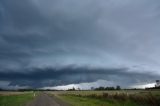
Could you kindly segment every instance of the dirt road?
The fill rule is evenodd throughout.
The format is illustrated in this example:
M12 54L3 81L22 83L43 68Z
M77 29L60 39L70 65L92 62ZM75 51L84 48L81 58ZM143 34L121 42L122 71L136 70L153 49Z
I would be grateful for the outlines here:
M47 94L45 93L40 93L32 102L27 104L27 106L70 106L70 105L62 101L55 97L51 97Z

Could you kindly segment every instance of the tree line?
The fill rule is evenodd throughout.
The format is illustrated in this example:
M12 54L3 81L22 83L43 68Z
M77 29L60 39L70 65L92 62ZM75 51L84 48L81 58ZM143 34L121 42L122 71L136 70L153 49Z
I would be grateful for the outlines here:
M94 89L92 88L94 90L121 90L121 87L119 85L115 87L99 87Z

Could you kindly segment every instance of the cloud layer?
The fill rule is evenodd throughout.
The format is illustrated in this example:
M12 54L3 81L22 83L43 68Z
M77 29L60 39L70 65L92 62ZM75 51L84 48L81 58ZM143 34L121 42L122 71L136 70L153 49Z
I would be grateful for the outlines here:
M0 75L0 81L9 81L10 85L14 85L36 87L40 87L60 85L75 83L92 82L101 79L112 81L116 84L120 84L126 87L133 84L137 83L152 82L160 76L160 53L159 46L160 38L159 36L160 32L159 28L160 24L159 13L160 2L157 0L152 1L148 0L102 0L101 1L95 0L60 0L16 0L12 1L8 0L1 0L0 3Z

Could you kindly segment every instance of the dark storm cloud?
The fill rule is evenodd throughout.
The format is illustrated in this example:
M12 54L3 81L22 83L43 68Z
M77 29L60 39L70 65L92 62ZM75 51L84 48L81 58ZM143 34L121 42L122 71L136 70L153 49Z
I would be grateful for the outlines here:
M16 0L18 1L10 1L2 0L1 3L2 7L1 12L1 16L3 24L1 24L1 30L0 34L1 46L0 45L1 53L1 68L10 68L14 69L13 66L17 68L26 67L30 65L33 60L37 61L36 58L41 60L35 63L39 65L44 61L41 59L50 57L54 59L50 62L54 63L55 57L59 57L60 59L64 55L69 54L68 58L73 55L83 55L82 53L86 54L88 50L89 52L88 47L84 48L84 45L89 42L90 36L87 36L95 32L91 32L94 28L94 22L98 14L93 14L93 9L85 13L80 15L74 11L72 15L67 9L66 14L64 9L55 6L55 9L51 13L46 10L48 3L43 3L43 0L38 2L45 4L41 9L32 0L26 1ZM58 1L52 1L53 4L62 7L60 2L56 3ZM87 14L92 11L91 15ZM83 49L88 49L84 51ZM45 16L50 15L52 16ZM63 5L66 6L68 5Z
M159 29L160 22L159 17L159 7L160 5L158 0L153 1L145 0L123 0L125 1L117 0L80 0L44 0L0 0L0 75L0 81L9 81L11 85L26 85L39 87L41 86L65 84L74 83L94 81L99 79L114 80L120 83L127 81L125 86L138 82L145 82L149 77L151 82L156 79L160 75L159 68L160 61L159 52L160 54L159 47L160 37L158 36L160 32ZM63 68L71 65L74 64L75 69L70 67L68 68ZM123 71L121 67L127 67ZM82 68L76 68L78 67L84 67ZM131 78L127 76L133 76ZM50 67L52 68L45 68Z
M149 78L153 80L154 78L158 78L158 76L156 75L150 75L143 73L131 72L127 72L128 69L127 68L111 69L90 69L86 67L76 68L71 67L73 66L69 66L61 69L50 68L46 68L42 69L38 68L27 69L24 71L28 73L12 72L0 72L0 80L5 80L6 82L9 78L10 84L10 86L20 85L21 86L40 87L51 86L61 85L74 83L91 82L95 81L98 79L102 79L110 81L117 81L117 83L118 83L124 86L130 85L131 81L132 83L136 83L136 79L146 80ZM125 81L125 84L124 84L120 81L116 80L120 78L118 77L123 77L121 78L126 79L130 78L130 80L129 81ZM140 77L144 76L143 77L143 78Z
M43 18L40 13L40 11L35 8L35 7L31 2L31 0L25 0L23 1L19 0L13 1L5 0L1 0L1 16L4 27L6 25L11 25L15 27L15 29L19 29L24 30L27 28L32 27L33 29L34 25L43 25Z
M45 79L55 78L56 79L62 76L67 76L79 74L91 74L89 73L98 74L104 74L108 73L109 74L118 74L116 73L120 74L124 74L123 71L124 73L126 69L125 68L119 69L88 69L87 67L85 68L73 68L69 66L69 67L64 68L60 69L48 68L41 69L39 68L27 69L29 70L25 69L26 70L24 71L28 73L15 72L1 72L0 75L0 79L3 80L7 80L8 78L11 79L15 80L22 79L38 80Z

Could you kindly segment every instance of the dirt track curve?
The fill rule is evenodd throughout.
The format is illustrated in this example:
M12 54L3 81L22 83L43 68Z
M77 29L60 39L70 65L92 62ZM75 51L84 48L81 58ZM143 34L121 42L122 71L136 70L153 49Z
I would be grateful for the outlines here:
M27 106L70 106L70 105L62 101L55 97L50 97L48 94L44 93L40 93L33 101L27 104Z

